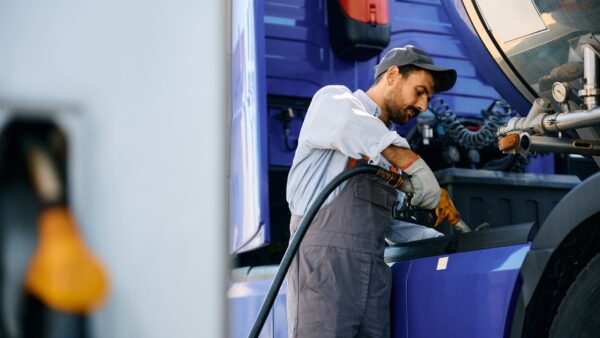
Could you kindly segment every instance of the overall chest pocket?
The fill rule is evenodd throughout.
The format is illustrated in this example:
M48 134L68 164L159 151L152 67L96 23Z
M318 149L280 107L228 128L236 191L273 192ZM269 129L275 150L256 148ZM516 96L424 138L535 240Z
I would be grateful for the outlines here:
M396 200L397 193L393 188L386 185L375 178L366 176L367 177L361 177L357 182L354 188L354 197L366 201L370 202L391 212L393 210Z

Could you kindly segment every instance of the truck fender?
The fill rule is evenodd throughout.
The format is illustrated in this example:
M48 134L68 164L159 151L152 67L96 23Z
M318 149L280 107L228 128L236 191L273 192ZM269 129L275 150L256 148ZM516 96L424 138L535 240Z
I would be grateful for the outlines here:
M516 293L514 312L511 323L506 328L510 327L510 337L522 337L524 319L527 309L552 255L567 236L575 230L578 226L591 217L600 212L600 171L584 181L569 192L556 206L550 213L538 231L531 245L530 250L526 256L520 271L521 289Z

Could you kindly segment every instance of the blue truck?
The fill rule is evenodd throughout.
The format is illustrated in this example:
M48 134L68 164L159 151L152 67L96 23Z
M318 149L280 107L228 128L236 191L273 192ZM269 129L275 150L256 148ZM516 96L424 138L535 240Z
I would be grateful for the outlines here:
M343 84L353 90L370 87L373 67L389 48L410 44L425 49L436 63L458 69L458 84L449 92L436 95L429 108L411 124L397 129L434 169L441 185L446 188L465 221L475 231L460 235L447 224L441 226L444 237L386 247L385 258L393 273L390 330L391 337L596 337L600 322L597 310L600 303L600 202L593 197L600 188L600 123L598 65L600 61L600 2L592 0L513 0L509 1L477 0L348 1L340 0L251 0L232 3L232 87L229 251L234 262L228 292L230 337L247 337L287 246L289 214L285 197L285 184L302 121L313 94L325 84ZM262 331L260 337L287 337L284 283ZM427 224L429 215L405 210L398 215Z

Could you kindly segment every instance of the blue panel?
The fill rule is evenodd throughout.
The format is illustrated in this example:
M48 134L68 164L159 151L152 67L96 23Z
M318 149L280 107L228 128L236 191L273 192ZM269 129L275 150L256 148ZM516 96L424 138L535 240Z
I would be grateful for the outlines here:
M536 157L530 160L529 164L526 168L525 172L529 173L544 174L555 174L555 155L549 154L548 155L544 155Z
M232 338L247 338L252 328L255 320L264 300L266 293L270 285L270 281L266 281L244 282L233 284L228 291L229 327L229 336ZM259 337L264 338L274 337L273 332L273 312L271 312L267 319Z
M458 36L468 51L472 61L481 72L487 81L492 84L513 107L522 115L526 115L532 105L524 98L508 79L491 56L475 31L466 13L461 0L442 0L443 5L448 15L449 19L456 31Z
M373 79L373 67L378 62L377 58L362 62L349 62L338 59L330 49L324 0L313 1L301 0L292 1L276 0L265 0L265 16L267 93L274 95L310 98L322 86L332 84L343 84L353 90L360 89L367 90ZM441 98L460 116L480 116L481 110L487 108L493 100L501 98L498 92L486 82L458 37L439 0L420 0L418 1L390 1L391 38L390 45L384 52L391 48L411 44L425 49L432 57L435 63L457 68L458 74L457 84L450 92L436 95L435 98ZM270 150L269 164L274 165L291 165L293 153L284 148L280 123L275 116L276 113L269 111L270 125L275 127L269 130ZM295 140L300 125L298 120L291 124L290 137ZM409 128L401 125L398 132L405 134Z
M393 337L429 338L442 337L477 337L498 338L503 337L508 314L511 310L511 301L520 268L526 254L529 250L529 244L523 244L452 254L445 256L431 257L396 263L392 267L393 276L392 323ZM446 269L436 271L440 257L448 257Z
M277 108L268 108L269 120L268 136L269 140L269 161L270 165L279 166L287 166L291 165L295 153L286 148L285 143L285 136L283 130L283 123L279 116L281 113L281 109ZM289 123L290 132L288 139L288 144L295 147L302 123L301 118L294 118ZM303 111L295 111L296 115L307 113Z
M392 267L392 291L390 303L391 309L391 337L405 337L408 330L408 319L407 315L410 310L407 307L407 283L406 283L410 269L411 261L399 261L401 262L394 263Z
M368 89L373 79L373 67L377 62L377 58L362 62L349 62L338 59L333 53L329 45L328 30L326 22L325 1L296 1L292 3L286 1L266 0L265 7L265 18L267 73L267 90L269 94L302 97L311 97L320 87L330 84L343 84L352 89ZM456 68L459 75L457 84L450 93L439 96L444 98L455 97L453 101L461 107L453 107L456 111L469 115L479 115L480 110L488 106L491 100L499 98L499 94L483 80L470 60L441 6L440 1L391 1L390 6L392 34L389 48L411 44L421 47L432 55L434 62ZM480 101L475 104L469 101Z
M273 320L273 329L274 337L281 337L283 338L288 337L288 325L286 301L286 291L287 285L285 282L280 292L276 298L274 303L272 312L274 317Z
M269 241L268 216L267 144L266 131L266 108L264 59L260 56L264 54L264 34L262 22L262 1L236 1L232 9L232 39L231 150L230 187L230 235L229 248L230 252L242 252L262 246Z
M267 293L272 281L272 279L237 283L231 285L228 291L229 327L229 337L234 338L246 338L249 334ZM261 338L274 337L280 338L287 337L287 323L286 304L285 306L287 284L284 282L278 295L275 300L274 305L266 321L260 336Z
M373 80L373 68L376 63L376 58L363 62L349 62L338 59L333 53L329 44L326 11L326 1L322 0L301 1L265 0L265 9L266 53L267 77L267 90L269 94L310 98L322 86L330 84L343 84L352 89L367 88Z

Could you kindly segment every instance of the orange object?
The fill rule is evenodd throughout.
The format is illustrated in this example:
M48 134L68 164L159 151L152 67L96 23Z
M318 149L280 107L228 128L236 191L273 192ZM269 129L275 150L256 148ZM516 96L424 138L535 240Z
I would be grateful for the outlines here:
M520 139L518 134L509 134L499 140L498 145L500 151L507 151L515 149L519 144Z
M437 217L436 222L434 226L436 227L441 224L444 220L448 220L449 224L456 225L461 219L460 214L452 202L449 197L448 191L444 188L440 188L441 195L440 196L440 201L435 209L435 213Z
M339 0L340 3L345 13L351 18L359 22L376 24L381 25L389 24L389 7L388 0Z
M45 208L40 215L38 221L38 246L30 261L25 279L25 287L32 294L36 296L47 305L61 311L80 314L90 312L102 304L108 296L109 282L104 268L98 259L90 252L79 232L74 218L66 206L61 205ZM32 182L40 199L44 203L55 205L61 201L64 193L64 187L59 174L47 149L31 140L27 144L27 155Z
M418 154L413 154L416 156L414 158L410 159L408 163L406 163L403 167L399 168L404 171L405 170L413 164L418 160L420 159L420 156L416 155Z
M97 308L106 300L109 288L107 275L102 265L87 248L79 232L72 216L65 207L59 206L45 209L40 216L38 224L39 241L37 250L31 259L26 276L25 283L27 290L53 308L67 312L80 314L89 312Z

